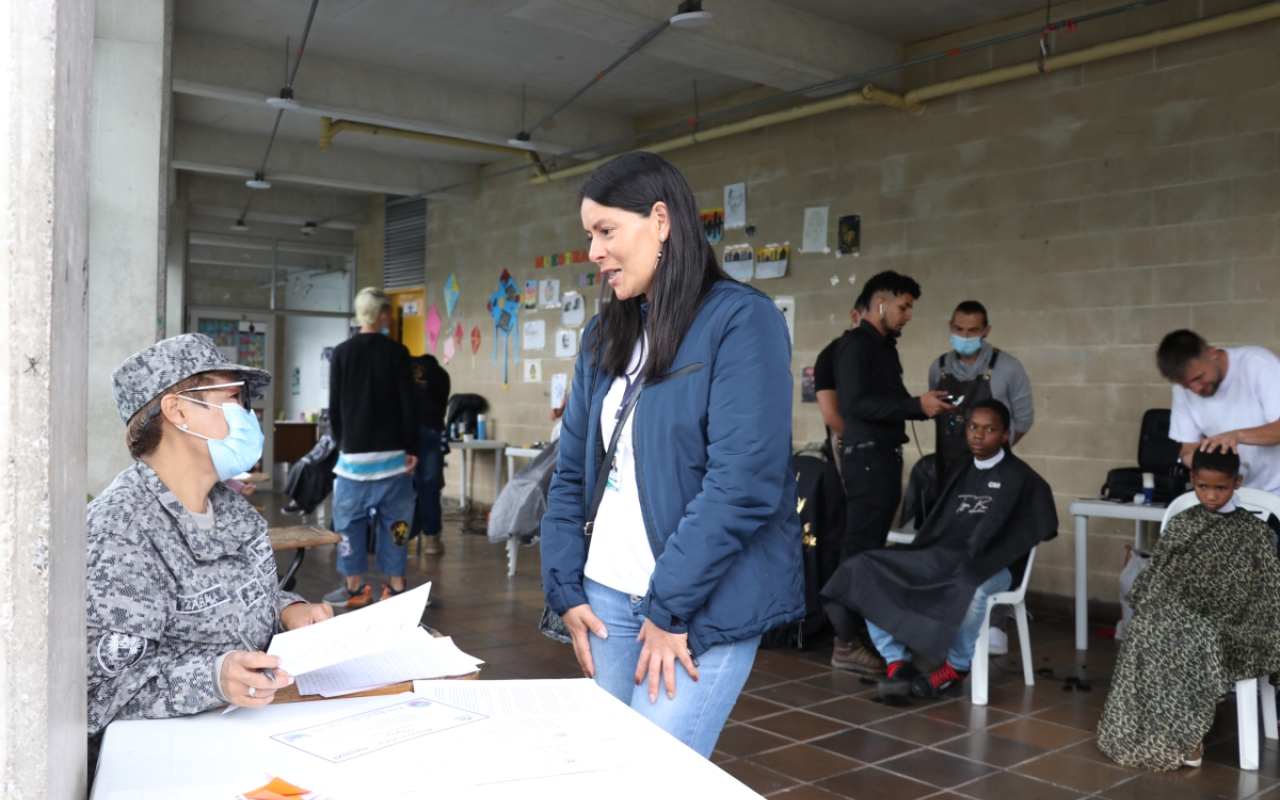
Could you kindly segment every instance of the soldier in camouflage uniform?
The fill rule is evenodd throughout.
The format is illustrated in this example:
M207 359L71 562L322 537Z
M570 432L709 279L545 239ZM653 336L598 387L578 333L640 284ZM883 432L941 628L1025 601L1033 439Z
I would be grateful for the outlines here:
M269 704L275 691L294 680L279 668L274 683L259 671L280 666L277 657L244 651L239 634L264 651L274 633L330 618L333 610L277 589L276 568L264 520L246 500L221 482L260 459L262 430L247 408L250 397L260 397L271 378L266 371L230 364L206 335L188 334L165 340L130 357L112 374L113 390L134 462L89 506L87 594L88 732L93 738L113 720L174 717L203 711L229 702L250 707Z

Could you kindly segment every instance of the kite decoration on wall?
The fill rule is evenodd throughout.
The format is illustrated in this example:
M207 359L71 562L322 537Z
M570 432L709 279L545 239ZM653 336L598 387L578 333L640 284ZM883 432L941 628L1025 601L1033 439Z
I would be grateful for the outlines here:
M499 344L498 339L502 338L503 362L503 388L508 388L508 362L512 359L519 364L519 333L517 325L522 298L521 290L505 268L488 303L489 311L494 321L495 333L493 356L493 365L497 365Z
M451 331L446 333L443 354L444 354L443 363L447 365L455 356L460 350L464 333L461 323L457 323L456 327Z
M473 356L473 370L475 366L475 358L481 344L481 332L478 326L473 328L470 336L471 342L471 349Z
M456 273L450 275L446 282L443 290L447 313L450 318L452 317L460 295L460 291L456 277Z
M442 321L436 306L434 302L430 307L424 323L428 346L428 352L434 352L439 338L442 327Z

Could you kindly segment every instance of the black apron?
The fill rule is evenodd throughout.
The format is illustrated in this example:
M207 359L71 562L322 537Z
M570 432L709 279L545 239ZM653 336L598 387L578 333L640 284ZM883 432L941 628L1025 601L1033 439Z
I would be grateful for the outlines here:
M988 366L984 373L968 381L961 381L945 370L946 353L938 359L939 378L938 389L946 391L953 397L964 397L964 403L952 412L938 415L935 419L936 433L937 474L935 486L934 500L948 481L948 468L971 455L967 444L966 431L968 412L977 402L992 398L990 379L1001 351L994 347Z

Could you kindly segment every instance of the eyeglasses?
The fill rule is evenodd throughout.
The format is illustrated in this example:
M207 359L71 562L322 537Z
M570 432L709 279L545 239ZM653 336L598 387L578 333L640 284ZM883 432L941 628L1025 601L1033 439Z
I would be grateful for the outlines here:
M237 400L246 410L251 410L251 401L248 390L245 386L245 381L232 382L208 385L180 391L176 394L182 395L188 392L200 392L218 389L237 387L239 389L236 394Z

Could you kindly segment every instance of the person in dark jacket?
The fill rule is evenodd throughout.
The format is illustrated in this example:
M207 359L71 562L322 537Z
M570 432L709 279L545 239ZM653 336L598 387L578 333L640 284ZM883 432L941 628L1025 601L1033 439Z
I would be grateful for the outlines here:
M1021 579L1028 553L1041 542L1056 537L1058 519L1050 487L1036 472L1005 448L1011 432L1009 409L995 399L974 403L966 426L971 459L953 468L947 484L912 545L864 552L843 564L821 592L830 601L825 607L839 635L850 623L850 608L864 616L874 645L887 663L887 678L879 684L880 694L890 702L903 703L908 694L930 698L967 676L990 595L1008 589L1015 576ZM921 675L912 663L909 648L942 666L927 675Z
M584 674L704 756L709 756L750 671L761 633L804 616L803 575L795 477L790 467L792 379L789 340L784 318L767 296L726 276L702 230L694 197L684 177L664 158L644 152L620 156L595 169L581 191L581 216L605 285L600 314L588 325L562 427L559 456L542 525L542 569L547 605L564 619ZM615 458L603 464L607 444L621 425ZM588 536L583 529L592 519L596 488L603 493Z
M445 551L441 540L442 522L441 494L444 485L443 474L445 415L451 388L450 376L431 354L410 357L416 409L420 431L418 461L413 477L416 505L413 534L426 536L426 545L423 552L430 555L441 555Z

